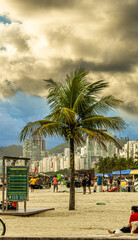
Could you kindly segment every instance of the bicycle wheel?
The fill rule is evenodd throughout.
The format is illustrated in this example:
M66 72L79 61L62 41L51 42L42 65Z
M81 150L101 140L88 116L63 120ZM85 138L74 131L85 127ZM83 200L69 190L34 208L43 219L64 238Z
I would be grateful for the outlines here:
M6 230L6 226L2 219L0 219L0 235L5 235Z

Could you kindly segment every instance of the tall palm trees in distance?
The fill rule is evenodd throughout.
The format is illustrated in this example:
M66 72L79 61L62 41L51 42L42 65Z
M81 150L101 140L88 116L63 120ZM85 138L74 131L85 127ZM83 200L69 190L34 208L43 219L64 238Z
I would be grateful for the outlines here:
M112 130L117 130L119 131L125 127L125 122L119 117L108 117L104 116L109 110L117 108L122 101L119 100L112 96L106 96L99 98L98 95L102 90L108 87L108 83L102 80L94 82L89 82L87 79L88 72L85 68L79 67L73 74L67 75L64 82L58 83L52 79L46 80L46 86L49 90L47 98L51 110L51 114L45 117L44 119L29 123L25 126L20 134L20 139L21 141L28 137L37 135L47 137L48 135L53 136L62 136L66 141L70 143L70 191L69 206L69 210L75 210L75 190L74 161L74 146L75 142L77 145L82 143L86 141L86 136L88 136L92 139L94 139L102 146L106 148L105 141L113 141L117 146L118 144L115 139L106 133L103 129Z

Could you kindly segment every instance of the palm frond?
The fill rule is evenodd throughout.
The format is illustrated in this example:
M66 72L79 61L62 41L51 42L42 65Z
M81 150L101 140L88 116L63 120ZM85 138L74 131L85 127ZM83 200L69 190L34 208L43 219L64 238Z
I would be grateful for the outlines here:
M101 133L100 134L104 139L105 137L105 141L108 142L113 142L116 146L117 148L122 149L121 145L116 141L116 139L107 133L106 132L95 129L95 130L97 133Z
M89 130L86 128L80 127L79 130L84 134L87 136L89 136L90 139L93 140L97 141L100 146L102 146L106 151L107 149L107 148L104 142L105 142L105 137L103 137L100 133L100 132Z
M49 120L37 120L39 121L30 122L24 127L20 134L20 141L24 140L25 138L29 137L29 138L33 136L36 131L43 126L50 124L54 123L53 122Z
M90 139L93 140L97 141L99 145L103 147L106 151L107 149L106 145L105 143L109 142L113 142L116 146L117 148L122 149L121 145L110 135L107 133L101 130L96 129L90 130L86 129L86 128L80 128L80 130L82 129L82 133L83 132L87 134L87 137L88 135Z
M45 124L44 125L36 129L38 130L34 131L32 135L34 136L36 135L47 137L48 135L51 136L57 136L59 135L60 137L61 133L61 127L60 123L56 122L53 122Z
M101 99L97 101L91 106L87 109L88 112L92 114L99 113L99 112L106 113L110 110L112 110L116 109L119 105L123 103L124 102L120 100L115 98L114 96L110 95L109 96L105 96L101 98Z
M100 91L107 87L108 87L108 82L105 82L104 80L101 80L97 81L93 83L90 84L88 88L88 93L87 94L92 96L93 95L97 94L97 91L99 94Z
M98 115L100 116L93 116L86 119L84 119L81 121L83 126L84 125L86 124L90 126L90 128L95 127L93 126L97 126L98 129L108 129L115 130L119 131L125 128L126 126L125 122L124 121L124 120L119 117L106 117L102 116Z
M46 86L49 90L50 91L60 86L59 85L59 84L52 79L44 79L45 83L46 81Z
M74 103L73 108L76 112L80 113L80 112L84 114L86 117L86 114L92 112L92 109L94 113L94 110L92 106L97 102L97 99L95 98L95 94L101 90L108 86L108 83L102 80L100 80L100 81L92 83L90 83L86 82L84 86L82 88L77 97L75 102Z
M51 119L53 121L58 121L62 122L62 124L70 125L71 123L75 123L76 121L76 113L71 109L64 107L63 108L57 109L52 113L44 118L48 120Z
M56 82L52 79L47 79L49 80L44 80L46 83L46 85L49 91L49 93L47 97L48 103L50 106L50 107L52 110L59 107L61 104L63 97L63 93L62 88L63 88L62 84L60 84Z
M77 69L76 69L75 73L72 75L67 75L66 82L66 86L70 94L69 103L70 101L70 108L73 108L73 106L76 100L76 98L80 92L88 83L87 83L85 78L88 74L88 70L87 72L86 69L82 67L81 67Z
M89 105L87 104L89 104L88 99L86 96L87 91L89 87L89 84L87 85L83 88L82 89L78 95L75 101L73 106L73 110L79 113L80 111L78 110L82 109L80 110L84 109L87 109ZM92 102L92 99L91 100Z
M76 121L75 118L75 114L76 114L73 110L66 108L62 108L61 111L61 116L60 116L62 120L63 117L63 123L65 118L65 122L69 124L74 123Z

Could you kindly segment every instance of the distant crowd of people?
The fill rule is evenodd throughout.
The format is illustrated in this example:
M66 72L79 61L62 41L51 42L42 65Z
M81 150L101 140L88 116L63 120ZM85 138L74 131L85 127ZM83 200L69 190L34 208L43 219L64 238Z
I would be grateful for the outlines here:
M108 191L117 190L118 192L120 191L121 181L120 177L117 177L119 178L113 180L113 177L105 178L99 175L92 180L90 175L88 174L89 175L84 174L81 180L82 181L83 193L84 194L86 194L86 187L88 187L88 191L90 195L91 191L91 187L95 187L93 188L93 192L99 192ZM132 180L130 179L125 178L125 184L127 188L126 188L128 192L129 192L134 189ZM103 190L103 186L107 186L107 190Z
M83 176L79 178L80 183L83 189L83 194L86 194L86 189L88 186L88 193L91 194L92 190L91 186L92 188L93 186L93 192L95 192L112 191L114 187L118 191L120 191L121 180L119 176L117 179L113 179L113 177L111 176L107 178L106 176L105 178L100 175L95 176L97 177L92 178L90 174L83 174ZM60 179L59 179L56 174L54 177L47 177L47 182L50 186L53 185L53 192L58 192L58 185L63 186L63 182L65 181L65 182L69 180L67 177L63 177ZM133 182L129 179L125 178L125 185L127 185L127 191L130 192L132 188ZM32 179L30 181L31 191L35 191L34 190L36 184L36 180L33 176ZM103 190L103 186L107 186L107 190Z

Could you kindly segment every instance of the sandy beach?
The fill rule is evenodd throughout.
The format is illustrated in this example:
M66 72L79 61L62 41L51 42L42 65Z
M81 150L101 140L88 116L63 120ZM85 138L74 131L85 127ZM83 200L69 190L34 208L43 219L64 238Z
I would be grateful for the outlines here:
M104 235L108 234L108 229L113 229L119 228L128 224L130 213L130 209L132 205L138 205L138 192L111 192L113 193L103 192L99 193L99 192L83 195L82 192L82 188L76 189L76 209L77 210L71 211L68 210L69 200L69 192L65 192L70 190L64 186L59 186L59 193L53 193L53 189L38 189L33 192L29 191L29 201L27 201L27 208L55 208L55 210L48 211L40 214L28 217L8 216L2 216L2 218L5 222L7 227L6 236L69 236ZM103 202L107 205L97 205L96 202ZM18 207L23 207L21 202Z

